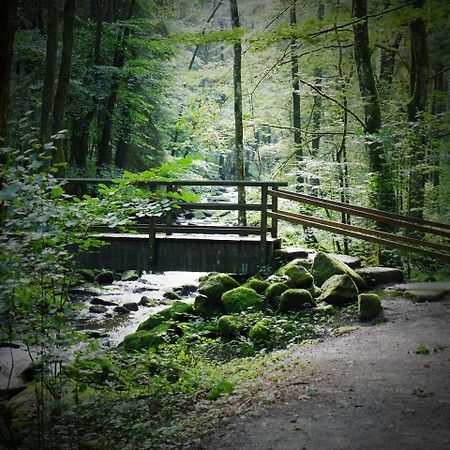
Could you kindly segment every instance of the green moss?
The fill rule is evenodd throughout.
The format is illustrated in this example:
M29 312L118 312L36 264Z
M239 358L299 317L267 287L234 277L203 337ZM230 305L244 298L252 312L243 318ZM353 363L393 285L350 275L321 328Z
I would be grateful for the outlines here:
M156 349L161 344L170 340L172 340L177 336L179 329L176 323L172 321L163 322L148 331L142 330L126 336L122 344L123 351L131 352L150 349L151 348Z
M290 288L308 288L312 286L314 282L313 277L303 265L303 260L299 259L295 259L282 267L276 271L275 275L280 276L288 276L289 280L286 282Z
M219 301L224 293L232 289L239 287L239 283L228 275L224 274L219 274L209 277L205 282L200 285L199 289L199 293L207 297L211 300L215 301Z
M278 282L277 283L271 284L266 290L264 294L267 300L274 308L278 308L279 300L281 294L289 288L286 283Z
M94 282L96 274L94 270L90 269L80 269L79 268L78 273L85 281L91 282Z
M360 294L358 297L358 315L361 320L369 320L374 318L378 316L382 310L381 303L379 296L375 294Z
M95 278L95 281L100 284L112 284L114 280L114 273L111 271L102 271L102 272L98 274Z
M205 296L200 294L195 297L194 306L195 313L204 318L207 319L221 315L223 312L223 307L220 301L216 301L212 300Z
M259 294L263 294L270 284L266 281L261 280L254 278L250 278L243 286L243 287L247 287L254 290Z
M249 309L256 310L262 310L265 304L264 297L260 295L254 290L249 288L243 287L238 287L226 292L222 296L221 301L227 313L235 313L244 311Z
M310 292L304 289L288 289L281 294L279 303L278 312L283 313L301 310L308 306L312 306L314 302Z
M165 321L169 320L173 320L178 322L182 322L191 320L195 314L195 312L192 304L188 304L180 301L175 301L171 306L162 310L157 313L152 315L138 326L138 331L142 331L144 330L148 331L152 329L156 326Z
M322 294L318 297L318 301L324 301L329 304L336 306L340 306L357 301L358 295L358 290L351 277L345 274L343 275L334 275L325 282L322 287Z
M139 273L135 270L126 270L122 275L121 279L126 282L129 281L134 281L139 279Z
M254 325L250 328L249 335L250 339L260 346L264 346L268 345L272 342L273 338L273 331L270 325L270 322L266 319L262 319L264 320L259 321Z
M323 290L314 284L309 288L307 289L311 294L313 298L317 298L321 295L322 291Z
M217 322L217 327L219 334L223 337L227 339L234 339L238 337L243 331L245 327L244 323L237 317L229 315L224 315L219 318Z
M330 255L326 254L322 252L318 252L315 257L312 268L312 274L317 285L321 286L330 278L335 275L340 275L345 274L349 276L360 289L364 289L366 286L362 277L356 273L353 269Z

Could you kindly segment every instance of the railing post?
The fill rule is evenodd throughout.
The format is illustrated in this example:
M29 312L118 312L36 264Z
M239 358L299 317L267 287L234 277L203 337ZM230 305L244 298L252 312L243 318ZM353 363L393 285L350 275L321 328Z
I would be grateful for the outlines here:
M260 244L260 265L267 265L267 219L268 197L268 188L266 184L261 187L261 221Z
M173 212L171 208L167 213L166 216L166 226L171 227L172 227L173 223ZM168 193L173 192L173 185L169 183L168 185L167 183L166 192ZM173 233L169 232L166 232L166 235L170 235Z
M149 254L149 269L152 270L156 267L156 217L154 216L150 216L149 219L149 230L148 228L149 236L148 246Z
M271 234L272 238L276 239L278 236L278 219L274 217L272 217L271 222ZM276 196L272 196L272 201L271 199L272 206L271 210L274 214L278 211L278 197ZM279 187L273 185L272 190L276 191Z

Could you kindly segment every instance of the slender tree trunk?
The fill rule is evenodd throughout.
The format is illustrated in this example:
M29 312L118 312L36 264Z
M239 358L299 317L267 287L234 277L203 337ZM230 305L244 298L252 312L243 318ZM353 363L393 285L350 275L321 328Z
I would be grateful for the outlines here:
M0 145L2 145L2 140L6 139L7 120L10 95L10 89L11 67L13 55L13 47L16 28L16 15L18 0L4 0L0 2L0 90ZM0 163L4 163L3 157L0 156L1 160Z
M119 168L124 168L125 166L126 158L129 151L130 146L131 142L132 124L130 110L131 106L127 103L122 110L123 125L121 131L121 135L117 145L117 148L115 158L115 166Z
M106 103L105 111L101 136L98 146L97 165L97 170L101 169L102 166L110 165L112 162L112 157L111 136L113 124L113 117L117 99L120 79L117 76L113 78L109 96ZM125 61L125 46L130 32L130 28L126 26L121 34L119 34L114 60L113 66L118 69L122 69ZM128 0L126 7L124 20L130 20L134 12L135 0Z
M68 93L70 78L72 58L72 53L74 37L74 24L75 18L76 0L65 0L64 9L64 15L63 44L58 82L54 100L53 113L53 123L52 132L56 133L64 128L64 120L66 101ZM55 144L55 149L52 156L53 163L59 163L57 175L61 177L65 177L67 172L65 165L66 159L63 143L63 139L58 139Z
M245 177L243 138L242 105L242 87L241 74L242 52L241 41L233 45L234 60L233 71L234 99L235 136L235 149L236 171L236 179L244 181ZM237 0L230 0L230 9L233 29L239 28L240 24ZM245 204L245 187L238 187L238 203ZM238 220L239 225L246 226L246 216L245 211L239 211Z
M411 71L410 78L411 98L408 104L408 118L409 122L419 122L421 119L420 114L426 110L428 95L428 52L427 48L425 23L421 17L410 22L411 42ZM414 140L411 151L411 168L410 199L409 212L412 217L423 218L423 213L425 197L425 174L423 170L423 166L425 162L425 138L423 130L418 126L418 135ZM414 7L420 8L424 6L425 0L417 0Z
M370 135L375 135L381 130L381 110L379 97L372 65L369 43L368 23L367 18L353 25L354 37L354 52L359 82L360 93L364 101L365 123L365 132ZM372 185L371 199L371 203L373 207L383 210L390 211L394 210L394 192L392 182L388 173L388 168L384 157L381 143L372 138L367 144L369 156L369 169L372 174L371 187ZM367 14L367 0L353 0L352 7L352 13L355 18L364 18Z
M380 91L380 96L382 100L387 100L390 94L395 67L396 55L400 45L402 38L402 34L398 33L391 48L389 49L384 48L381 50L380 63L380 75L379 79Z

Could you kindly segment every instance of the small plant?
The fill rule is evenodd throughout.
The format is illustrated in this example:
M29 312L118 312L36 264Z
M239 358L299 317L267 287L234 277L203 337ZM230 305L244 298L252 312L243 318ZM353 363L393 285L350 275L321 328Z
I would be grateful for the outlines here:
M417 354L425 355L430 353L430 350L423 344L419 344L415 351L416 355Z

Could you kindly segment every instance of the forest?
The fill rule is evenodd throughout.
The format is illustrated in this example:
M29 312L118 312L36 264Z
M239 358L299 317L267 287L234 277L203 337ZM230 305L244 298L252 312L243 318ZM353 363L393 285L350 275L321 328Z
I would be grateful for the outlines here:
M355 314L354 304L332 316L326 308L290 320L276 314L267 318L261 311L243 312L247 328L270 322L277 331L270 343L236 335L227 327L225 342L211 329L210 316L170 330L157 351L117 353L90 339L81 352L72 348L81 338L71 319L80 309L72 294L81 281L93 281L99 273L89 274L76 265L73 248L85 251L103 245L89 230L93 224L125 229L132 219L162 214L205 193L187 189L176 193L142 190L139 184L156 180L198 180L281 181L297 193L379 210L421 221L441 222L448 228L450 213L450 163L449 140L450 65L449 2L439 0L4 0L0 2L0 337L1 348L24 348L31 361L37 404L35 413L21 408L22 419L4 410L16 391L0 388L0 438L11 448L28 448L30 435L38 448L176 448L185 439L198 439L192 429L202 426L192 418L180 419L200 398L215 399L229 393L245 378L258 377L262 367L278 364L275 350L314 337L313 327L337 326L338 317ZM316 229L283 223L279 228L283 244L357 256L369 264L399 267L410 281L448 281L448 264L427 256L408 253ZM388 225L375 225L346 213L304 205L299 212L342 223L394 232ZM68 192L66 179L97 179L97 186L81 192ZM449 239L407 231L398 235L444 245ZM259 215L239 215L231 220L241 225L259 225ZM238 203L244 203L256 195L237 188ZM261 267L258 280L262 282L278 267ZM264 286L254 281L252 289L260 294ZM101 434L110 426L111 440ZM148 410L152 418L141 419ZM174 344L173 335L183 335Z

